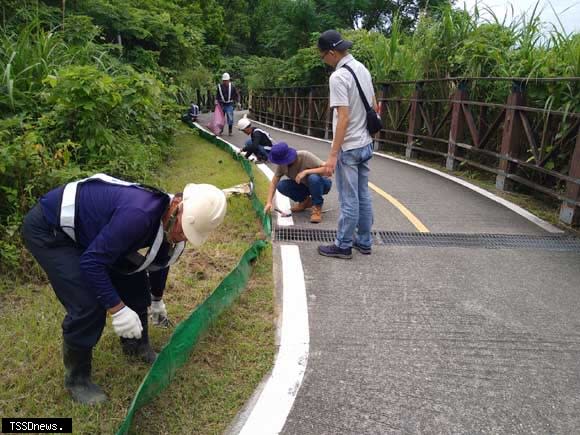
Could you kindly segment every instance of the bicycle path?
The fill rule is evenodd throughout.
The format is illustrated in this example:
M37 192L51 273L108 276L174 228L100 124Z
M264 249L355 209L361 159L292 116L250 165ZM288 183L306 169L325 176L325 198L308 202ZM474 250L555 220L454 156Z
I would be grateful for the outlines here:
M562 252L539 249L500 249L382 245L374 246L372 256L357 254L349 261L318 256L315 243L298 242L306 290L310 339L308 362L292 408L280 433L289 434L479 433L578 433L580 422L580 252ZM542 235L549 233L508 209L461 186L430 173L390 160L376 157L371 160L371 182L406 206L432 233L448 233ZM373 191L375 230L415 232L417 227L384 197ZM273 137L299 149L307 149L326 159L329 144L264 127ZM310 225L305 214L294 214L295 226L335 229L339 212L335 190L327 197L323 224ZM240 147L247 136L237 131L226 139ZM275 241L276 250L291 243Z

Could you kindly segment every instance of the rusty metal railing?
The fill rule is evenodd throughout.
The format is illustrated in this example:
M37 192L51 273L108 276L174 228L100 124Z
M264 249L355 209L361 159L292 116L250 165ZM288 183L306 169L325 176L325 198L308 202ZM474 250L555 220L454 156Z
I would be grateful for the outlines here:
M580 77L531 79L516 77L458 77L452 78L378 83L377 97L384 127L374 138L380 148L405 154L406 158L416 158L428 155L443 160L449 171L470 166L494 175L497 189L509 191L525 186L561 201L560 219L567 224L580 225ZM259 121L288 130L328 139L332 138L332 112L328 106L328 86L291 88L270 88L254 91L251 97L252 116ZM562 95L566 96L566 104L559 100Z

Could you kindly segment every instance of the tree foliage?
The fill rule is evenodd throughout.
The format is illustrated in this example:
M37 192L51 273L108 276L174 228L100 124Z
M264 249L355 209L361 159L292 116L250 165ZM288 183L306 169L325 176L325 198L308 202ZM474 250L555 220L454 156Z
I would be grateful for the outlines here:
M24 212L48 188L92 171L107 171L123 177L147 179L169 151L179 104L189 104L200 91L213 90L222 73L227 70L240 90L245 93L259 87L306 86L326 83L330 70L320 59L315 41L323 31L334 27L355 44L351 52L369 67L375 81L420 79L462 75L493 76L580 76L580 38L555 27L546 30L535 9L527 16L507 22L496 17L482 21L477 8L471 11L453 8L450 0L67 0L1 0L0 11L0 267L17 264L19 249L15 234ZM556 83L548 90L550 108L578 111L580 94L576 85ZM501 92L494 84L483 89L486 99L498 98ZM531 100L546 101L546 94L529 92Z

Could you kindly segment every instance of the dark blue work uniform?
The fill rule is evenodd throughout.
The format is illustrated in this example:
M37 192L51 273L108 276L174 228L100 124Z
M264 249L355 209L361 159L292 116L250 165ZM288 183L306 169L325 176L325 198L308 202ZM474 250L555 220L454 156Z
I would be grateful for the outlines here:
M241 151L245 153L245 157L248 158L254 153L259 160L267 160L272 147L272 140L268 133L258 128L252 127L252 130L250 134L250 138L246 141L244 146Z
M169 267L153 272L143 271L127 275L117 271L122 267L126 256L151 245L159 229L161 219L170 204L170 196L159 191L147 190L134 186L121 186L94 180L79 184L75 204L75 242L60 229L60 209L64 186L54 189L41 198L40 202L25 217L22 231L26 246L45 271L58 298L67 311L62 327L65 342L70 345L85 348L92 347L98 342L106 322L106 310L122 302L140 315L146 314L152 295L159 297L163 295ZM162 264L167 264L169 244L164 241L155 260Z

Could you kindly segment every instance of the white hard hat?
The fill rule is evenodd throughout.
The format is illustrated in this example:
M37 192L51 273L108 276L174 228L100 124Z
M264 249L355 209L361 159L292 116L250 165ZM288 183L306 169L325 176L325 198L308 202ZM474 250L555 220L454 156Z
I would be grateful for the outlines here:
M215 230L223 221L226 213L227 205L227 201L224 192L215 186L208 184L187 184L184 189L183 196L182 229L189 242L196 247L198 247L203 244L213 230Z
M245 116L239 120L237 124L237 128L240 130L243 130L247 128L251 125L251 121Z
M229 73L225 72L224 74L223 72L222 79L223 80L230 80L230 76Z

